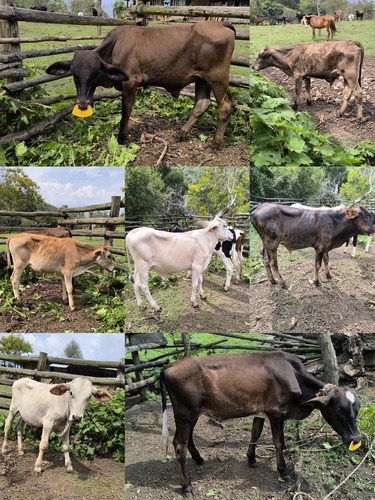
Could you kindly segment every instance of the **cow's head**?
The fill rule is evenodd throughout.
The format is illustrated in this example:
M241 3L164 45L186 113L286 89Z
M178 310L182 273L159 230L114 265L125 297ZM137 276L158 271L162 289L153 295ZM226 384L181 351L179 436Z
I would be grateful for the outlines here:
M356 209L346 209L346 216L354 221L355 226L359 234L365 234L369 235L375 232L375 230L372 213L362 206L360 206Z
M361 443L360 436L356 426L356 418L360 407L360 403L355 393L346 388L334 386L329 386L327 390L325 386L314 398L309 400L304 404L318 408L321 412L324 418L341 437L343 442L348 445L351 450L359 447Z
M127 76L120 68L107 63L93 50L81 50L74 53L74 57L72 61L62 61L54 63L46 69L46 73L59 76L71 74L73 76L77 92L76 105L73 110L74 115L84 117L92 114L93 95L97 86L112 87L120 82L129 80Z
M216 216L212 221L208 222L209 221L198 221L199 224L205 228L207 228L208 232L214 233L219 241L233 241L233 235L228 227L228 226L224 220Z
M111 253L108 249L107 247L103 246L97 249L95 253L95 259L97 264L101 267L107 270L112 271L113 271L114 267L114 259Z
M82 421L84 412L91 396L94 396L98 401L105 402L112 399L109 393L102 389L97 389L93 387L91 381L82 377L77 377L72 382L59 384L54 385L50 390L51 393L58 396L62 396L69 390L69 409L68 422L74 422L78 423Z
M272 55L272 49L267 46L264 46L260 52L259 51L258 57L254 64L252 65L252 69L256 70L254 71L259 71L260 69L264 69L268 67L273 64Z

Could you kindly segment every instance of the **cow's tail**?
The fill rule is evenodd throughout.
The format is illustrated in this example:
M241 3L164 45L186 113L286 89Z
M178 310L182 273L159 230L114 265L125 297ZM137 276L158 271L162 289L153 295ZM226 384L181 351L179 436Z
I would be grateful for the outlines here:
M131 283L134 283L134 278L132 274L131 264L130 259L128 247L125 238L125 244L127 256L128 263L129 275L129 279Z
M356 42L359 47L360 47L361 51L361 55L359 71L358 83L361 88L361 75L363 62L364 56L364 48L362 44L358 42Z
M168 453L168 443L169 435L167 421L166 395L165 376L164 369L163 369L160 374L160 382L162 401L163 420L162 435L162 440L163 448L165 452L166 457Z
M10 277L11 273L11 266L13 262L10 250L9 245L11 238L12 237L8 237L6 241L6 247L7 263L8 273L8 277Z
M331 29L334 33L338 31L337 30L334 19L331 21Z

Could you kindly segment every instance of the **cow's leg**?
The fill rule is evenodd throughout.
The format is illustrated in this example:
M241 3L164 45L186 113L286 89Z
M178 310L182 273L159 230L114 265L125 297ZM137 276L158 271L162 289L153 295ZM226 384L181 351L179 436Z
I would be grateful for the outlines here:
M316 28L312 27L313 33L312 39L315 40L316 38L315 33L315 29Z
M283 421L281 416L277 417L269 416L270 423L272 432L273 440L276 451L277 461L277 468L282 478L288 477L289 471L286 464L283 456L284 442Z
M203 300L206 298L203 291L202 284L203 281L201 267L199 266L194 266L193 264L192 269L192 286L191 303L194 308L198 307L198 303L196 301L196 293L198 287L198 292Z
M327 33L327 37L326 41L329 41L330 31L331 33L331 40L333 37L333 32L328 24L326 28Z
M127 141L128 124L132 109L136 92L139 83L129 80L125 82L122 82L123 91L122 100L122 116L119 129L118 142L120 144L125 144Z
M17 437L18 453L20 455L24 455L22 443L22 438L23 430L25 425L25 421L21 417L18 422L17 425L16 429L17 433Z
M176 135L176 140L181 140L191 129L195 124L201 115L208 109L211 104L210 95L210 87L207 82L201 79L197 79L195 86L195 103L192 111L190 116L187 121L180 129Z
M275 248L268 248L267 253L268 251L269 259L269 264L272 271L275 276L276 274L276 278L279 284L282 288L286 288L285 281L281 275L278 269L277 254L277 247Z
M353 238L353 242L352 240L353 246L352 257L355 257L356 253L356 249L358 237L358 235L355 235Z
M350 241L350 237L346 242L345 247L343 253L346 253L347 251L348 246Z
M367 238L367 244L365 250L366 254L369 250L369 249L372 238L373 237L369 236Z
M249 466L253 468L257 468L256 460L255 456L256 444L262 432L264 424L265 419L258 417L254 417L253 422L251 434L251 441L247 452L248 462Z
M352 90L356 103L356 121L359 122L361 121L363 116L362 101L362 89L360 85L359 85L357 81Z
M223 140L225 131L231 115L236 107L235 101L230 93L228 85L225 86L221 83L217 84L211 82L211 86L215 96L218 106L218 116L219 114L218 126L211 146L214 148L218 148Z
M292 109L297 110L300 103L300 99L302 88L303 78L301 77L296 77L295 80L295 94L296 92L295 101L295 102Z
M189 476L186 469L186 456L188 443L191 442L191 436L193 427L192 420L196 422L198 417L194 417L193 419L189 418L190 419L175 418L176 422L176 430L173 442L180 475L181 486L182 486L184 496L188 498L193 498L193 493Z
M325 253L324 251L320 251L320 252L316 250L315 261L315 285L318 286L320 285L319 278L319 273L321 266L322 260ZM327 262L325 261L324 261L325 263Z
M143 291L152 308L156 311L160 311L160 307L156 303L152 297L149 289L148 282L148 267L143 267L138 270L134 275L134 289L136 296L137 300L137 304L142 308L142 303L141 299L140 292L137 298L136 287L139 293L139 288ZM138 301L139 298L140 304Z
M26 268L27 264L20 263L16 266L15 262L14 264L13 271L11 278L10 277L15 298L20 299L20 295L19 290L20 280L23 270Z
M337 113L337 116L340 117L342 116L346 109L348 104L348 102L352 94L352 91L346 79L344 79L343 99L342 105L341 106Z
M2 446L2 453L6 452L8 448L8 434L10 430L15 416L18 410L13 409L11 403L7 418L6 419L4 427L4 438Z
M226 280L224 284L224 291L228 291L230 286L232 274L233 274L233 266L232 262L230 258L226 257L224 253L220 256L225 266L226 270Z
M307 105L311 106L311 79L308 77L307 76L304 80L305 82L305 86L307 97Z
M327 279L331 279L332 277L330 273L329 266L329 259L328 252L325 252L323 255L323 260L325 268L325 272Z
M49 421L47 422L43 422L43 428L42 435L39 448L39 453L36 462L35 461L34 472L38 475L42 474L41 473L41 468L43 457L44 451L47 450L48 446L49 437L52 429L52 425Z
M64 274L63 272L63 277L65 280L65 284L66 290L64 290L64 284L63 287L63 300L66 300L66 294L67 292L69 305L71 311L74 311L75 309L73 297L72 272L65 272Z
M265 267L268 279L272 284L276 284L277 282L274 277L271 270L270 265L270 258L268 253L264 246L262 248L260 252L260 253L264 266Z
M218 256L216 253L215 258L215 270L217 271L219 270L218 265Z
M65 461L65 465L67 472L72 472L73 470L71 461L69 453L69 436L70 426L67 431L62 435L61 436L62 444L64 455Z
M192 456L192 457L197 464L200 465L204 462L204 459L202 458L193 441L193 431L195 426L198 419L198 417L192 426L191 430L187 447Z

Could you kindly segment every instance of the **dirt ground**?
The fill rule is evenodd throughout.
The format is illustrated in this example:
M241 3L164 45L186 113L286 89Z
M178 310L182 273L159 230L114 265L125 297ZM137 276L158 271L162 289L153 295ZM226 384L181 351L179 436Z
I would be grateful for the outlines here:
M72 312L67 304L63 303L62 296L61 279L48 277L31 284L30 287L21 292L21 298L24 305L30 309L28 313L22 312L21 308L14 308L21 311L26 317L11 309L6 309L0 313L0 332L5 333L63 333L66 331L73 331L76 333L88 333L100 327L100 323L94 318L94 314L89 307L95 304L88 304L87 300L87 296L82 289L76 287L74 294L74 301L76 309ZM42 311L37 308L43 304L47 305L50 301L62 305L62 310L57 313L52 311ZM0 299L0 308L2 305L3 300ZM34 298L35 293L40 298Z
M141 333L164 332L172 333L183 332L223 333L228 332L249 333L249 307L250 295L249 284L244 281L237 285L232 283L228 292L224 292L223 285L225 278L225 271L207 271L203 273L203 289L207 297L205 301L197 298L199 307L195 308L190 304L191 288L191 279L186 277L186 273L181 273L175 281L171 282L168 288L155 288L150 291L156 303L162 308L161 314L155 314L142 293L143 305L147 305L147 309L142 311L137 306L133 290L127 292L125 298L125 332L130 333Z
M355 101L352 95L344 116L340 118L336 118L336 113L340 106L342 101L343 80L341 77L335 81L332 87L324 80L313 78L311 85L312 106L307 106L306 101L306 95L304 87L301 96L301 105L297 111L308 111L314 118L316 126L324 133L332 133L336 137L349 146L353 146L366 139L375 140L375 56L365 57L362 72L363 106L363 121L359 124L355 121L356 111ZM295 89L294 78L289 77L277 68L268 68L260 72L275 83L288 90L290 98L294 103L295 95Z
M192 481L195 497L198 500L211 497L217 500L291 500L296 489L296 480L301 481L301 491L312 494L312 500L320 500L338 485L340 474L348 475L365 454L365 446L348 466L348 453L337 436L326 423L321 435L313 437L309 445L305 446L309 451L295 449L285 452L285 459L291 471L291 479L287 482L279 481L277 472L275 455L269 425L267 421L257 449L258 469L248 468L246 457L247 448L249 443L252 418L232 420L224 430L203 415L198 421L194 431L195 443L205 461L201 466L196 465L188 452L187 465ZM172 458L165 460L161 437L162 423L161 401L139 403L139 399L128 397L126 403L126 456L125 467L126 489L126 500L179 500L183 498L172 441L175 428L172 409L168 405L169 448L168 453ZM373 471L367 461L359 470L332 498L343 500L373 500L375 496L373 492L374 480ZM331 459L329 454L322 460L323 443L327 441L340 447L343 458L336 459L335 465L327 466ZM305 427L307 436L315 435L311 425L319 429L323 421L319 411L314 411L308 420L300 422ZM296 431L289 431L290 422L286 422L286 447L296 441Z
M162 166L234 166L241 166L249 164L249 149L247 145L236 146L230 143L226 136L219 150L212 150L210 147L215 131L201 126L193 128L184 139L178 142L173 138L183 122L171 122L164 118L143 115L135 118L139 123L130 122L129 134L130 141L140 146L132 166L156 166L159 159ZM199 138L200 133L208 137L207 142L203 143ZM166 147L165 155L162 155Z
M320 271L321 286L316 287L314 283L314 261L315 253L312 248L294 252L290 255L283 246L279 246L278 251L279 269L288 286L287 290L281 288L277 285L271 285L266 278L266 273L263 266L250 286L251 293L250 310L250 331L254 333L313 333L322 332L345 333L353 332L360 333L373 333L375 322L375 303L374 284L375 273L374 244L370 248L369 253L364 253L364 246L357 244L357 258L350 256L352 249L350 244L348 253L344 254L344 247L333 250L329 253L332 279L328 280L325 275L323 265Z
M37 448L30 444L24 443L24 455L19 457L16 450L16 443L11 441L9 445L10 450L5 456L1 454L0 459L0 496L2 500L53 500L64 500L68 499L77 500L124 500L124 465L108 459L100 459L96 458L92 461L72 459L74 473L68 474L65 469L63 452L47 451L44 455L42 467L42 474L39 478L33 474L35 460L37 456Z

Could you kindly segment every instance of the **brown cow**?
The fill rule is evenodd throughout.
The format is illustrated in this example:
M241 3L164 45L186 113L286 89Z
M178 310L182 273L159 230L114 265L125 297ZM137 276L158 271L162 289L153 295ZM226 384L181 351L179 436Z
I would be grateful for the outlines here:
M185 136L211 104L210 93L212 88L219 108L219 121L213 144L215 148L221 144L227 124L235 106L235 102L229 91L229 68L235 40L235 29L228 23L204 21L193 24L157 27L131 26L120 26L110 32L99 47L91 51L76 51L73 61L57 62L47 68L47 74L64 75L72 72L77 90L76 108L72 111L79 116L87 116L92 113L93 94L97 86L112 87L123 91L122 104L122 116L118 142L124 145L127 135L128 124L137 87L162 86L176 98L186 85L195 82L195 105L188 120L177 133L178 140Z
M337 113L340 118L345 111L349 100L353 92L356 102L356 119L359 123L362 119L362 99L361 74L364 52L362 44L356 41L345 40L347 41L326 42L317 44L303 43L278 49L265 46L261 51L252 69L258 70L273 66L280 69L289 76L294 77L296 94L294 109L299 107L302 85L304 80L307 96L307 104L311 106L311 97L310 93L311 83L311 77L324 79L332 85L339 76L343 76L344 82L343 101L341 107Z
M341 437L350 450L357 449L361 444L360 437L356 425L356 418L360 405L357 396L348 389L321 382L306 371L298 357L279 351L274 352L227 354L198 357L187 357L166 366L162 371L160 376L163 408L163 442L166 450L168 441L166 402L166 388L173 407L176 430L173 442L180 473L181 483L185 496L192 498L193 494L190 479L186 470L186 453L188 449L197 464L204 462L193 441L193 430L200 416L204 414L219 421L255 415L253 423L251 439L247 454L250 467L256 467L255 450L257 441L261 434L265 418L269 419L276 451L278 472L284 479L289 473L283 457L284 439L283 427L284 421L290 419L301 420L309 416L315 407L319 409L327 422Z
M22 233L8 238L6 243L8 264L10 268L10 257L13 257L13 272L11 278L12 285L15 297L20 300L19 288L20 278L23 270L29 265L34 270L41 273L60 272L62 276L63 301L65 301L68 295L70 310L75 310L72 289L72 278L98 266L111 271L114 269L113 257L107 247L86 244L72 238L60 239L47 236Z
M276 283L273 273L275 274L280 285L286 289L285 281L278 270L277 249L280 243L290 251L311 247L315 248L315 285L319 286L319 271L323 259L327 278L330 279L328 252L332 249L340 247L352 236L360 234L370 234L375 232L370 212L362 206L355 209L338 210L334 209L326 209L300 208L270 203L263 203L250 210L250 220L262 240L263 246L260 252L269 280L272 284Z
M341 20L342 10L335 10L334 13L335 21L337 22L341 22Z
M254 25L257 26L260 24L263 25L263 24L266 20L266 17L256 17L254 20Z

